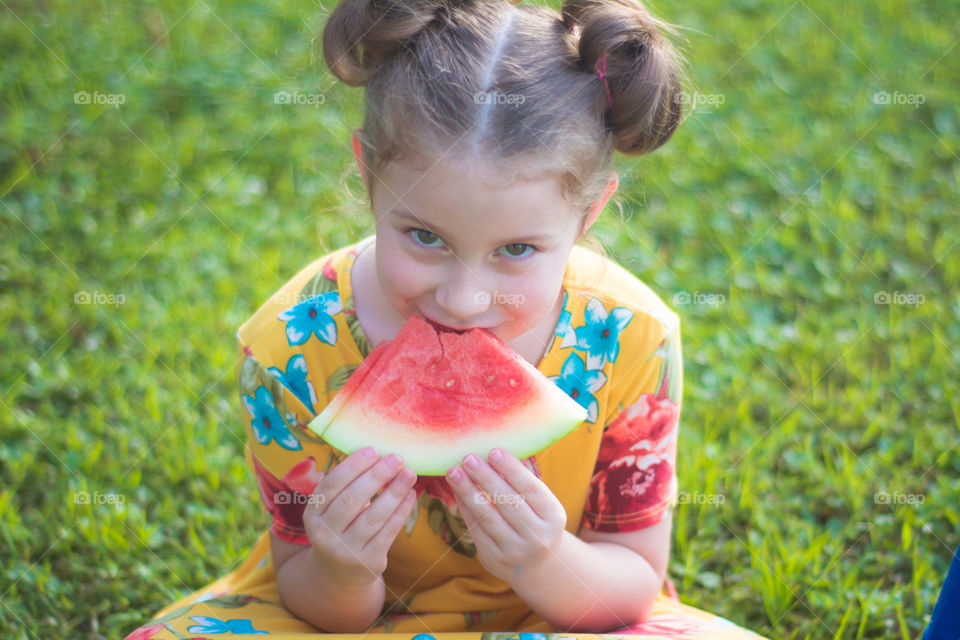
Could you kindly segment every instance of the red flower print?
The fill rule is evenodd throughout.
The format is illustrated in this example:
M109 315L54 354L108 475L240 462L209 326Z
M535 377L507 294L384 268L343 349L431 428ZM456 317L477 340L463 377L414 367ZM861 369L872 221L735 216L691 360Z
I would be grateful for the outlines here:
M164 624L158 624L145 627L138 628L126 637L125 640L150 640L154 633L156 633L164 629Z
M456 503L453 492L444 476L418 476L417 480L414 485L418 500L425 492L428 496L440 499L448 511L452 511L456 508Z
M324 276L329 280L335 283L337 282L337 274L335 270L332 265L332 259L328 259L324 265L322 271Z
M682 616L668 614L661 616L657 616L646 621L608 632L614 634L626 634L630 635L651 634L668 635L672 638L700 638L709 636L702 635L702 631L709 631L713 626L712 621L703 621Z
M613 465L595 474L591 480L590 495L585 510L594 514L631 514L643 512L668 499L673 471L670 463L655 456L650 455L639 458L623 458Z
M283 481L286 486L302 494L308 495L312 494L317 485L323 477L323 473L317 470L315 461L313 457L306 457L288 471L284 476Z
M679 414L678 407L667 398L659 399L651 394L643 394L639 400L622 411L605 429L597 462L609 464L626 453L629 449L642 445L647 441L649 445L642 447L650 450L655 450L659 441L670 435L670 431L675 428Z
M654 508L670 499L674 471L676 447L676 431L680 409L667 398L658 398L651 394L643 394L637 401L622 411L605 429L585 509L585 525L597 529L601 524L617 528L615 516L622 514L630 520L630 529L644 528L660 521L663 512ZM649 513L649 517L636 521L643 513Z
M311 457L306 457L287 472L281 481L268 470L254 457L255 469L262 501L273 518L272 530L279 535L292 536L295 543L302 544L308 543L303 522L303 513L308 503L309 498L323 474L316 469L316 461Z

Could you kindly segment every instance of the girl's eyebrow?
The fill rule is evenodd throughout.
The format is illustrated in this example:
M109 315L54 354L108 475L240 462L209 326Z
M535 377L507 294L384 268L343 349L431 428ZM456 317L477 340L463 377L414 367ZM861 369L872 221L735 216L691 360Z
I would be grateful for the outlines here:
M433 224L426 220L414 215L409 211L401 209L392 209L388 212L395 215L437 230L441 236L447 237L446 232L437 225ZM523 237L497 242L497 246L513 244L519 244L531 242L537 242L542 243L551 241L555 238L551 235L531 235Z

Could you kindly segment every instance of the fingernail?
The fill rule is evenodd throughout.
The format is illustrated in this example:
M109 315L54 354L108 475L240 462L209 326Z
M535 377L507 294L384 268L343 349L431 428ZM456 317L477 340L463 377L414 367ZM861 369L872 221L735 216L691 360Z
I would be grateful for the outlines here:
M387 461L388 466L392 469L399 469L402 465L402 459L399 455L394 453L388 456Z
M373 446L365 448L362 452L363 457L368 460L372 460L376 458L377 454Z
M465 466L470 469L475 470L479 467L478 459L472 453L465 458L464 463Z
M456 468L449 471L448 476L452 481L458 482L462 480L463 476L462 472Z
M489 459L494 462L501 462L504 458L503 454L500 449L493 449L489 455Z

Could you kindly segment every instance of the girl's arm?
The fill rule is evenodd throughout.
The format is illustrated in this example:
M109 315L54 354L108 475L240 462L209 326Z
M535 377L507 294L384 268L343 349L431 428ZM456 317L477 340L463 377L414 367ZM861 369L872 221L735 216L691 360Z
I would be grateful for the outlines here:
M669 511L659 523L638 531L614 534L599 534L591 541L584 541L566 530L558 551L539 565L525 569L510 586L537 613L560 632L581 632L601 633L637 623L648 617L665 578L669 554L672 517ZM606 540L598 539L602 535Z
M367 630L380 615L385 599L385 585L381 576L372 576L369 583L354 585L336 584L325 579L324 573L315 561L311 546L290 543L278 538L271 532L271 545L279 595L285 607L299 618L328 633L359 633Z

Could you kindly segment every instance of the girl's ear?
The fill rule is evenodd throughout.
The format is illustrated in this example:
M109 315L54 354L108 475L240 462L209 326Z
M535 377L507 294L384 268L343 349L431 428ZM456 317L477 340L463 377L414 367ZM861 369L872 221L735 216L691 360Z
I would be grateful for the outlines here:
M363 162L362 147L357 133L362 133L362 129L355 129L353 132L352 139L353 149L360 173L366 188L369 193L369 180L365 166Z
M590 207L582 230L577 240L585 234L598 218L605 205L614 194L618 187L618 173L612 172L605 189L603 193Z

